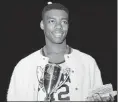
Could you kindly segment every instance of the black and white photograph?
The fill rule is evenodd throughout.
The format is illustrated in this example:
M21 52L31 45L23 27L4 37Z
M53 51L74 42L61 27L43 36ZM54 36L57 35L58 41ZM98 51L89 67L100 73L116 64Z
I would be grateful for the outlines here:
M117 0L33 0L29 1L15 0L3 0L1 4L1 8L2 12L1 14L2 20L1 46L0 55L1 64L0 79L1 80L0 87L0 102L29 102L27 101L36 102L90 102L117 102Z

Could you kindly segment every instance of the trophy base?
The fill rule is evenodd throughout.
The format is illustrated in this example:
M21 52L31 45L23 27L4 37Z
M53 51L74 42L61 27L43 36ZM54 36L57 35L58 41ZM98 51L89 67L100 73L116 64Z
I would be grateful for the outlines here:
M54 101L53 94L47 94L44 100L45 101L50 102Z
M45 101L51 101L51 97L50 94L46 94L46 96L44 100Z

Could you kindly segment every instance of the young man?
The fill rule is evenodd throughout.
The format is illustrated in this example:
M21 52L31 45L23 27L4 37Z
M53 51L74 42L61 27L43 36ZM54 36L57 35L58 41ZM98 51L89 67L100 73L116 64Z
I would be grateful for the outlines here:
M42 20L40 24L41 29L44 31L46 44L44 47L21 60L16 66L13 72L10 83L7 96L7 101L45 101L47 92L50 92L54 90L51 87L50 91L48 91L50 87L47 85L51 86L53 85L46 84L45 73L46 68L51 68L49 69L51 72L51 69L59 68L61 72L62 73L58 72L55 77L59 74L61 78L58 77L58 83L56 82L54 86L54 88L58 88L51 94L50 101L85 101L88 95L89 88L90 89L100 86L104 83L102 83L101 75L100 71L94 59L90 56L78 50L72 48L66 44L66 36L68 31L69 25L68 21L69 17L69 13L67 8L62 5L58 3L55 3L48 5L43 9L42 16ZM52 75L48 75L47 80L47 82L51 81L50 76ZM55 85L58 84L58 86Z

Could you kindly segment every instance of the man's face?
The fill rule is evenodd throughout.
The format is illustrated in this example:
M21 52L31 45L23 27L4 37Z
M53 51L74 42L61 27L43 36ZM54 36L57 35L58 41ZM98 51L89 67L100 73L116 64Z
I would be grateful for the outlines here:
M68 14L63 10L58 10L52 9L54 10L47 11L44 15L43 22L42 20L43 29L45 34L46 40L47 38L50 42L58 44L62 43L65 39L68 31Z

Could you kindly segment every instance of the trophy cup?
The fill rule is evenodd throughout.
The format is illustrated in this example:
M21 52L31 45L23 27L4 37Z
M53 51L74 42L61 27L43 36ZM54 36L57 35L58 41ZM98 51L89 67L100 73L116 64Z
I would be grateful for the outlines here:
M46 94L45 101L51 101L51 94L54 93L60 82L61 76L62 75L61 71L61 67L60 66L55 64L53 65L49 65L48 63L45 67L44 78L44 87Z

